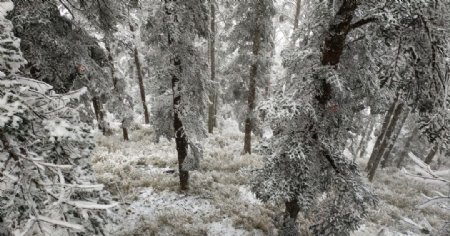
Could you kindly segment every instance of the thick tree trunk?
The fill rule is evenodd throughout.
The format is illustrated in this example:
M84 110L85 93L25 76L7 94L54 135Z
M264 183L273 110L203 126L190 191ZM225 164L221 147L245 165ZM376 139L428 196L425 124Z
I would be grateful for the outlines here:
M381 141L385 138L387 130L389 126L392 116L397 105L397 98L391 105L385 116L381 130L380 134L378 136L374 146L370 157L366 168L365 170L368 171L370 170L373 164L376 157L380 151L380 149Z
M128 129L124 127L122 127L123 134L123 138L125 141L129 141L129 138Z
M179 55L175 55L171 60L176 71L171 75L172 79L173 101L174 121L175 137L176 147L178 155L179 178L180 182L180 188L183 192L189 190L189 172L183 169L183 164L187 156L188 144L188 139L186 134L184 128L182 121L180 117L181 106L181 91L180 80L183 79L179 77L182 73L181 59ZM170 32L168 32L168 44L171 48L175 42L175 41ZM174 14L173 9L166 6L165 8L165 12L169 17ZM165 0L166 5L172 2L178 2L175 0ZM175 22L177 19L175 16Z
M211 81L214 82L215 80L216 75L215 66L215 39L216 35L215 8L214 2L211 0L209 1L210 7L210 29L211 29L209 41L210 65ZM208 132L213 134L213 130L215 126L216 128L216 106L217 100L216 95L216 91L211 91L211 93L209 97L208 116Z
M416 136L419 131L419 128L416 126L412 132L411 134L406 141L402 151L399 155L399 158L397 162L397 168L401 168L402 165L405 158L406 157L411 145L413 140Z
M301 9L302 0L296 0L296 10L294 18L294 30L298 28L299 20Z
M341 6L337 12L333 20L330 25L327 33L325 39L325 41L322 53L322 65L327 65L334 66L338 64L344 48L345 44L346 38L351 29L351 23L355 12L361 1L351 0L344 0Z
M386 167L389 162L390 156L390 155L397 140L409 115L410 111L408 110L406 111L405 111L401 119L400 124L396 126L396 129L393 136L389 141L389 143L387 149L384 154L382 158L381 167L384 168Z
M146 101L146 97L145 90L143 75L142 71L142 67L139 55L139 51L138 51L137 47L135 47L134 52L134 58L137 71L138 80L139 84L139 88L141 100L142 101L143 109L144 114L145 124L149 124L150 122L150 118L148 108Z
M432 149L431 149L424 162L429 165L432 161L434 157L435 157L439 150L439 144L440 143L436 142Z
M299 235L297 225L296 226L296 221L300 208L297 200L292 200L294 201L285 202L285 213L282 231L281 230L280 235L287 236L297 236Z
M382 158L385 154L387 150L388 145L395 129L397 123L403 111L404 104L403 103L399 103L396 107L393 115L389 123L385 136L382 138L378 152L374 158L372 165L369 171L368 177L369 181L372 181L374 177L375 173Z
M257 62L251 66L249 82L248 103L248 108L247 117L245 121L245 126L244 149L244 154L251 154L251 135L253 128L253 114L255 106L256 92L256 83L258 67ZM261 40L259 31L255 30L253 34L252 51L254 57L258 56L260 49L260 44Z

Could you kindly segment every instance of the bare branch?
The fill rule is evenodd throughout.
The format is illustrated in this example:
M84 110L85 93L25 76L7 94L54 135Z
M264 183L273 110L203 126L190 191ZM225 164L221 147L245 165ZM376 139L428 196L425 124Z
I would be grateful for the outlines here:
M351 30L361 27L365 25L373 22L377 22L378 20L378 18L374 17L370 17L368 18L362 19L350 25L350 30Z

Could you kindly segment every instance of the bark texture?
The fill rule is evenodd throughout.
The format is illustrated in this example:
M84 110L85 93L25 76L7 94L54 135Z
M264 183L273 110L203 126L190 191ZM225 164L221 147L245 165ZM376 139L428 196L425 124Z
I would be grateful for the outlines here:
M251 147L251 135L253 128L253 112L255 107L256 93L256 83L258 68L258 64L255 62L251 67L250 73L249 82L248 101L247 99L248 106L247 117L245 121L245 126L244 149L244 154L252 154ZM260 46L261 40L259 31L255 30L253 34L252 51L254 57L258 56L260 50Z
M129 141L129 138L128 129L124 127L122 127L123 137L123 138L125 141Z
M385 135L378 137L381 138L381 139L379 148L376 153L374 153L373 157L370 158L374 158L372 162L372 164L369 170L368 177L369 181L372 181L376 172L377 169L383 157L387 151L389 143L390 142L396 127L397 123L399 120L404 108L404 104L396 102L396 104L394 112L391 118L387 129Z
M302 0L296 0L296 10L294 18L294 30L298 28L299 21L300 11L301 13L301 8Z
M182 78L179 77L182 71L181 59L179 55L175 55L171 60L171 62L176 70L171 76L172 80L173 99L174 121L175 139L178 156L179 177L180 183L180 188L183 192L189 189L189 172L183 169L183 164L187 156L188 145L188 141L180 115L180 110L182 110L180 106L181 98L181 91L180 82ZM169 47L173 47L175 42L174 38L169 31L168 34L168 43ZM166 6L165 12L169 17L174 14L173 9ZM177 0L165 0L165 3L168 4L171 2L177 3ZM174 17L175 21L174 23L177 24L177 17Z
M366 168L366 171L369 171L371 169L377 154L380 152L380 148L381 142L385 136L391 120L393 114L397 104L397 100L396 99L394 103L392 103L385 116L381 130L381 132L378 136L373 149Z
M215 81L216 73L215 47L216 27L215 6L213 0L210 0L210 28L209 49L211 81L213 82ZM213 134L213 130L216 126L217 121L216 120L216 114L217 98L216 91L212 90L209 97L208 116L208 132Z
M300 208L297 200L295 200L291 201L285 202L285 213L282 231L281 230L280 235L287 236L297 236L299 235L299 231L296 224L296 221Z
M142 66L139 55L139 51L138 51L137 47L135 47L134 52L134 58L137 71L137 76L138 78L140 95L143 107L144 116L145 122L145 124L150 124L150 119L148 107L146 101L146 96L144 82L142 70Z
M382 158L381 167L384 168L387 166L390 160L391 153L400 134L409 115L409 110L405 111L401 119L399 124L397 125L392 138L389 140L387 149L384 154Z
M375 124L375 117L371 117L373 116L369 117L369 123L364 132L357 149L356 151L356 155L355 155L354 159L355 161L357 157L363 158L365 155L367 147L367 145L371 137L372 132Z
M105 120L104 119L105 117L102 103L100 97L96 96L94 96L93 99L93 104L94 110L98 124L98 128L104 133L102 134L106 134Z

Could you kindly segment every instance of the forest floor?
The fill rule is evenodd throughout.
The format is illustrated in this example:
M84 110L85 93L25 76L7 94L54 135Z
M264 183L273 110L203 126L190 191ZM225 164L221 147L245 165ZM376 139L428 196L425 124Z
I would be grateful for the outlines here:
M111 227L112 235L122 236L169 235L218 235L222 236L233 235L277 235L276 226L280 224L283 208L279 205L261 203L249 189L251 170L262 167L263 163L262 157L257 155L241 155L243 134L235 129L222 130L208 137L204 144L205 155L201 162L200 170L191 172L190 191L181 193L178 188L177 161L174 142L164 139L155 144L151 127L144 127L131 133L131 141L127 142L122 141L120 133L109 137L98 135L97 140L98 145L92 160L94 169L99 182L103 183L121 205L119 214L112 214L117 216L117 223ZM426 196L435 196L434 191L449 192L448 185L437 185L433 183L425 183L419 179L412 179L396 168L387 168L378 172L373 184L369 183L379 197L380 203L371 213L364 225L354 235L436 235L439 229L444 228L444 222L450 222L450 213L439 207L417 209L417 205L423 202ZM368 160L360 159L358 163L362 170ZM298 224L305 225L301 216Z

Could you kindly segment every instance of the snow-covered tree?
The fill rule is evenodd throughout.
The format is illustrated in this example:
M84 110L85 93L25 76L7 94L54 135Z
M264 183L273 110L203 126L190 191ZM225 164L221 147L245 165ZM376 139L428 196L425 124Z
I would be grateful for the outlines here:
M146 29L152 34L146 36L146 41L151 45L157 45L159 59L164 65L158 73L163 88L169 84L171 90L163 92L172 94L171 106L163 109L172 109L174 134L178 156L180 180L180 188L186 191L189 187L189 171L198 168L199 159L202 155L202 149L198 143L206 134L204 121L206 106L206 82L207 58L201 54L196 44L208 36L208 10L206 0L165 0L159 4L155 4L156 10L150 15Z
M91 122L96 116L102 129L104 127L104 119L106 112L103 107L104 101L113 86L113 82L108 75L108 57L105 52L99 45L97 40L88 34L88 32L61 14L57 1L14 1L15 8L9 16L14 25L14 33L22 39L21 48L28 63L25 71L31 78L46 82L54 87L55 91L63 93L84 87L88 87L88 93L82 96L83 103L81 109L83 122ZM90 109L93 104L95 114Z
M104 226L110 221L104 210L115 206L109 201L109 194L102 190L102 186L96 183L94 174L90 166L89 158L94 146L91 132L88 126L82 123L77 110L70 108L69 104L74 102L88 90L84 88L63 94L57 94L53 91L53 87L43 82L23 77L17 74L17 69L25 62L18 47L18 40L12 35L12 25L5 17L6 11L13 10L13 3L9 1L0 1L0 28L2 28L2 40L15 43L0 44L0 52L11 52L1 56L9 64L5 67L1 66L0 84L0 217L5 225L17 235L37 234L42 235L70 235L75 232L81 235L102 235L106 233Z
M448 46L444 21L439 16L448 15L448 3L444 1L433 2L415 1L372 1L344 0L330 4L326 1L319 2L311 1L304 5L306 17L299 27L299 48L285 52L285 65L289 72L282 90L272 99L260 107L271 121L274 135L265 148L268 158L266 165L255 183L255 189L263 200L286 201L286 228L292 231L292 223L300 210L314 223L310 228L314 234L327 235L348 235L350 231L356 229L367 212L367 204L373 201L373 195L362 185L356 165L342 155L353 125L352 120L360 115L361 110L369 106L375 114L387 110L385 105L394 103L394 113L401 114L401 107L411 107L427 117L440 121L439 125L433 126L429 121L425 127L434 127L424 134L446 140L448 118L446 88L449 80L438 75L445 71ZM387 151L390 145L386 139L384 143ZM392 126L389 133L396 134Z
M267 88L269 80L269 74L273 47L273 27L272 18L275 13L273 0L250 1L245 0L236 2L233 14L233 18L236 22L233 26L228 39L230 43L229 48L230 53L237 51L237 56L234 63L241 64L245 72L240 76L247 77L245 84L248 91L246 99L247 101L247 107L245 122L244 153L251 153L251 137L255 124L254 110L256 105L257 97L257 88ZM245 68L250 68L246 71Z

